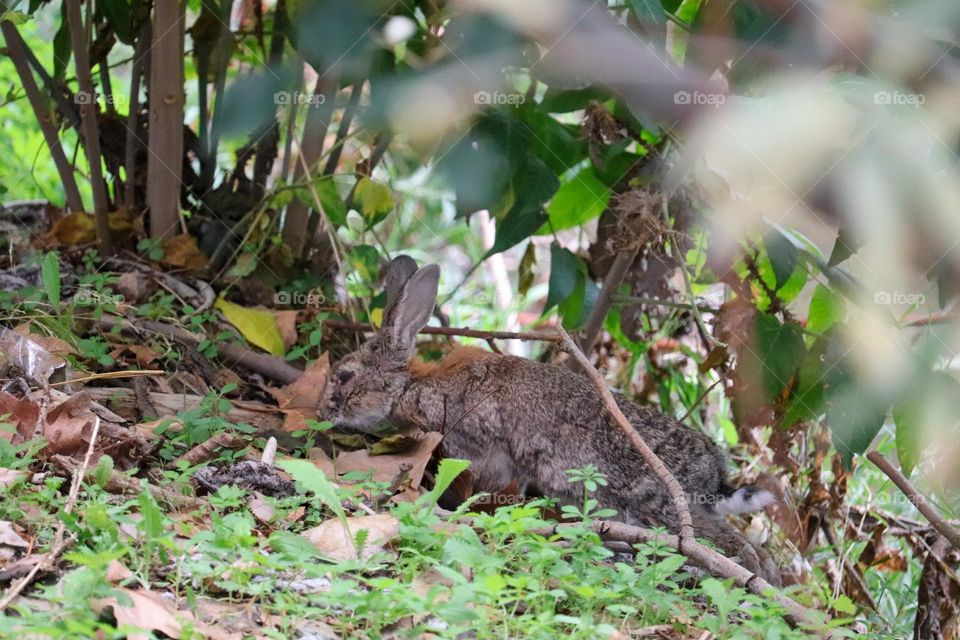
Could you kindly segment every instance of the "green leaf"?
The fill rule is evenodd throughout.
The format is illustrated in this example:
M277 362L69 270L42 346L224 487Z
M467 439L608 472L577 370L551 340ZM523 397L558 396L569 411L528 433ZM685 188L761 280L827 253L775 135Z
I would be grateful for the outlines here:
M494 210L503 199L508 187L528 154L530 143L530 130L525 124L511 114L491 110L479 117L467 135L459 138L451 145L442 150L437 168L454 189L458 218L482 209Z
M789 383L799 367L805 352L802 330L799 324L792 322L782 323L775 316L757 313L755 329L756 356L759 360L764 388L770 401L778 397Z
M439 498L459 475L469 467L471 463L467 460L449 458L445 458L440 461L433 489L422 497L417 501L435 505Z
M356 245L350 251L348 255L348 259L351 265L360 275L365 282L374 282L378 279L380 264L379 252L376 247L369 245Z
M807 329L816 333L823 334L836 324L843 321L845 314L844 300L827 287L821 284L815 288L809 307Z
M314 184L318 197L327 217L335 228L345 226L347 217L347 209L343 200L340 195L332 176L322 176Z
M606 100L608 96L601 90L593 87L571 90L559 90L551 87L547 89L539 106L542 111L549 113L566 113L581 110L593 102Z
M44 255L41 266L41 276L45 293L48 300L56 312L59 313L61 301L61 274L58 261L59 257L57 252L49 252Z
M847 347L843 341L835 338L828 342L824 364L824 394L827 420L831 430L834 445L841 454L844 466L850 469L853 456L864 452L884 424L888 411L890 401L880 397L856 377L855 367L846 354Z
M98 5L103 11L107 18L108 22L113 29L118 39L123 43L131 46L135 44L135 34L132 30L131 23L131 7L127 0L101 0Z
M66 75L66 69L70 61L72 55L72 51L66 11L67 3L62 1L61 10L60 25L53 39L53 75L55 79L63 81Z
M558 190L559 182L555 174L535 155L529 154L514 178L514 204L503 219L498 223L495 242L485 257L507 250L535 233L538 228L546 221L547 217L543 209L543 204Z
M778 426L785 430L797 422L814 419L823 413L824 401L824 376L823 362L828 342L827 338L818 338L804 356L799 368L796 385L789 404L783 418Z
M285 345L274 315L270 312L259 309L244 307L228 301L221 297L214 302L214 307L219 310L227 321L231 324L251 343L274 355L282 355L285 351Z
M609 201L612 192L596 175L592 167L588 166L574 175L560 186L547 207L547 212L550 223L549 227L542 227L538 233L542 234L570 228L581 225L603 213Z
M164 521L165 517L163 512L155 499L147 490L143 490L138 496L138 501L141 518L137 526L145 535L149 539L161 538L165 533Z
M575 255L555 242L551 244L551 268L550 272L547 299L544 309L544 314L558 304L569 297L575 290L577 283L577 276L579 269L580 259Z
M362 177L357 185L354 198L359 207L362 214L370 226L373 226L384 218L394 207L393 195L389 188L366 177Z
M541 159L554 173L561 174L583 161L587 154L586 142L580 134L579 127L559 122L553 117L539 108L532 102L524 104L520 111L523 123L528 127L530 134L529 150Z
M840 595L840 596L832 600L831 607L838 612L853 615L856 613L857 609L850 597L846 595Z
M787 282L797 265L798 253L796 246L776 229L772 229L764 236L764 246L773 270L775 278L775 290L779 290Z
M274 530L267 539L268 544L272 550L292 560L300 560L306 558L318 557L320 555L315 546L302 536L286 530Z
M840 228L828 262L828 266L833 267L845 261L857 251L862 243L855 237L853 233L847 225L840 226Z
M277 465L291 475L296 482L306 489L313 492L320 500L328 508L339 518L344 522L346 514L336 492L336 487L315 464L307 460L297 459L277 460Z

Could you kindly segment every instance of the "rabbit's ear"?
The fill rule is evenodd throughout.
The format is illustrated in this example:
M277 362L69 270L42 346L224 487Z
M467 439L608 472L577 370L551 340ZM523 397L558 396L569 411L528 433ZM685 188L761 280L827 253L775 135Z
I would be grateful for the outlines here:
M388 264L385 277L385 289L386 301L383 311L382 326L391 325L393 312L404 286L417 270L417 264L412 258L406 255L399 255Z
M427 324L434 310L437 294L440 270L438 265L433 264L425 266L414 273L407 281L391 312L389 319L390 323L382 326L389 336L391 345L404 357L409 357L415 343L417 333Z

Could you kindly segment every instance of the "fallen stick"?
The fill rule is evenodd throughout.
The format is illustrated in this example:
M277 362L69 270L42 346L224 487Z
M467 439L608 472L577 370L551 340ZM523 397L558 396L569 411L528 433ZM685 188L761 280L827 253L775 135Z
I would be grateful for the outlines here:
M686 495L676 478L636 431L621 411L600 373L592 366L583 353L562 326L558 325L557 329L562 339L562 347L575 358L597 387L607 411L667 488L676 506L680 523L679 535L667 534L656 534L651 531L621 523L599 521L592 526L605 539L631 543L657 540L670 546L712 574L725 578L733 578L736 583L757 594L768 594L785 609L797 624L802 626L821 627L824 620L781 592L769 582L696 540Z
M882 455L876 451L870 451L866 457L873 463L892 481L938 532L944 536L956 549L960 550L960 531L952 527L937 511L923 495L915 489L905 475L897 469Z
M292 383L300 377L302 371L290 365L280 357L254 351L245 347L218 341L219 359L227 365L238 365L284 384ZM103 317L97 320L97 325L107 332L116 328L125 333L140 336L144 333L152 333L164 336L176 342L194 348L199 345L201 338L184 329L168 324L152 321L144 321L134 324L127 320L113 317Z
M737 585L745 588L754 593L772 597L793 619L798 625L818 629L822 629L827 618L826 614L809 610L784 594L768 582L721 554L695 540L684 541L684 549L681 553L695 564L713 575L723 578L732 578ZM603 539L633 544L654 542L668 546L679 551L679 536L672 534L655 532L651 530L619 522L603 521L593 521L589 527ZM547 537L557 534L563 529L583 526L579 524L558 523L550 527L545 527L532 532Z
M111 493L140 493L145 487L158 501L163 501L175 507L189 509L197 508L202 504L200 500L164 489L148 483L144 487L140 481L117 471L113 470L105 485L105 489ZM53 455L50 460L67 471L75 472L79 467L78 463L71 458L61 455Z

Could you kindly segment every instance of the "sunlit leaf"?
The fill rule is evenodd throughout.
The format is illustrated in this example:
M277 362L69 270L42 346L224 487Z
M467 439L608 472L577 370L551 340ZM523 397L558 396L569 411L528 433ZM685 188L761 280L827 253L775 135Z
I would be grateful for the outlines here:
M243 336L251 343L274 355L284 355L284 344L281 332L277 325L275 316L267 311L240 306L226 300L221 297L213 305L224 314L225 319L238 329Z

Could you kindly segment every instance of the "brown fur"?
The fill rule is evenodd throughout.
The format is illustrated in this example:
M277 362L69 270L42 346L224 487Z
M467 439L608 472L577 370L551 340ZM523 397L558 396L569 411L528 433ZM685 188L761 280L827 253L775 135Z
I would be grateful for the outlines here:
M467 366L472 362L483 359L492 357L496 358L498 355L484 350L480 348L458 344L452 347L439 361L424 361L416 358L409 363L409 369L412 377L416 379L440 377L451 373L462 367Z
M370 429L383 419L443 433L443 455L471 460L479 491L497 491L515 480L522 486L531 485L566 504L582 502L582 487L571 483L565 471L593 464L607 477L608 485L599 487L595 495L601 506L616 509L620 520L649 526L660 525L677 530L677 513L669 493L608 414L592 382L566 368L492 353L472 347L456 347L439 362L413 363L417 333L427 322L433 310L440 270L434 264L414 271L408 258L398 258L404 277L388 284L384 328L360 348L337 363L331 374L324 413L336 426L361 430ZM773 561L726 522L715 507L736 492L727 482L726 458L708 437L657 411L618 396L617 403L635 429L673 473L687 494L697 534L710 539L753 571L776 583L780 581Z

